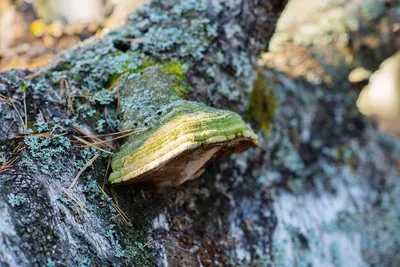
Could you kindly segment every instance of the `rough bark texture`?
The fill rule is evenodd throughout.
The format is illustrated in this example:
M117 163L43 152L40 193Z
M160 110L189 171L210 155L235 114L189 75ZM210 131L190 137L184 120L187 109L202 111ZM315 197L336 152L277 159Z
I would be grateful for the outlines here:
M2 98L0 103L2 156L4 162L18 158L9 169L0 173L1 207L2 213L0 259L1 264L24 266L62 265L73 266L137 265L141 266L172 265L189 266L200 262L226 264L238 262L227 225L232 204L222 189L215 186L215 175L208 173L205 178L159 195L139 186L105 187L113 202L100 190L107 176L108 154L104 153L79 177L79 181L67 194L63 194L83 165L100 152L89 148L75 148L73 135L83 136L77 129L91 133L113 132L120 129L120 121L116 119L118 111L118 80L123 75L140 71L149 66L159 64L167 70L182 92L190 91L187 98L244 113L246 109L245 97L251 89L253 70L259 52L266 47L275 27L277 19L284 5L281 1L188 1L178 2L156 1L132 15L126 26L110 33L99 40L94 39L62 54L48 66L32 75L25 71L12 71L1 74L0 83ZM124 212L125 219L116 210L116 206Z
M15 70L0 74L0 160L13 166L0 172L0 264L14 266L103 266L107 265L172 266L228 266L353 265L373 265L392 266L399 263L397 252L400 239L397 229L400 220L399 193L399 142L381 133L357 111L354 103L360 88L347 82L347 75L354 66L368 64L373 68L395 49L393 38L388 38L377 24L391 25L387 18L393 10L381 4L379 11L369 12L375 1L331 3L324 10L340 12L351 6L360 27L350 28L345 25L343 33L351 39L366 40L361 33L375 33L380 45L371 47L364 45L349 47L352 42L329 41L322 44L297 42L290 32L287 44L280 44L263 60L268 67L255 68L257 56L267 47L278 17L284 5L281 1L211 1L155 2L132 15L128 25L110 33L100 40L93 40L62 54L48 67L34 74L25 71ZM108 174L108 155L93 148L75 148L74 137L84 133L105 133L119 130L118 109L118 79L124 74L137 72L154 64L162 65L188 99L199 101L214 107L233 110L249 120L259 132L260 147L212 164L201 178L158 194L140 185L103 188L113 200L100 191ZM101 155L83 173L67 195L63 194L83 165L97 154ZM327 34L323 30L316 40Z

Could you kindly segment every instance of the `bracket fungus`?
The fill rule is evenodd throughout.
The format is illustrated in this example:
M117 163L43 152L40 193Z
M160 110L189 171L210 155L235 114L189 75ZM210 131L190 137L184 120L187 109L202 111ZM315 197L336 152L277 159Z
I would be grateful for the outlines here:
M177 186L188 180L196 178L203 173L206 163L215 157L243 151L258 144L257 135L245 123L239 115L231 111L212 108L201 103L184 100L175 92L172 80L159 66L152 66L139 73L131 74L121 81L121 110L123 119L122 130L142 129L127 138L118 152L114 154L111 165L112 172L109 178L110 183L114 184L124 182L132 183L141 182L151 182L159 189L171 186Z

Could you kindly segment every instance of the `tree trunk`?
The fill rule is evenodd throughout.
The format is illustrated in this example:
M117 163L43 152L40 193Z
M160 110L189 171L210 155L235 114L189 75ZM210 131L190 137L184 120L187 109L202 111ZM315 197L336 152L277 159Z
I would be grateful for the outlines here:
M381 41L378 46L368 47L363 42L349 50L350 41L345 44L335 42L304 44L290 39L265 57L263 67L255 68L259 53L266 49L284 5L283 1L184 1L180 3L172 1L155 1L134 13L127 25L109 33L100 39L93 39L56 57L51 64L36 72L14 70L0 74L0 161L4 162L0 170L0 264L8 266L132 266L204 266L333 265L397 265L399 260L396 247L400 240L396 229L399 224L399 142L381 133L356 110L355 101L360 88L347 82L347 77L353 66L364 65L365 53L375 57L368 57L368 68L375 68L395 47L377 25L393 23L387 19L391 9L383 7L379 12L369 12L368 0L360 4L356 1L326 8L327 13L355 6L346 16L367 12L365 16L358 16L360 28L344 30L350 38L362 36L366 29ZM161 66L168 74L182 97L222 109L232 110L248 120L259 135L259 147L211 163L200 178L156 194L147 186L139 184L114 187L106 183L110 170L110 151L117 151L120 139L112 140L112 136L92 136L121 130L119 82L154 65Z

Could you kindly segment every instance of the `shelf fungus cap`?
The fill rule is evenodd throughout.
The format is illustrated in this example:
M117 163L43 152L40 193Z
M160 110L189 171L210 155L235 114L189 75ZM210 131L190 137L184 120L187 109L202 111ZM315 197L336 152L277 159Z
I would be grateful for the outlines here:
M130 127L144 121L148 126L146 130L135 133L127 139L118 152L114 154L111 165L112 171L108 181L113 184L125 182L129 183L146 182L154 183L158 189L170 186L177 186L188 180L196 178L203 173L206 165L213 158L243 151L258 144L258 137L253 131L242 119L239 115L231 111L212 108L200 103L183 100L172 93L173 87L169 78L160 68L150 67L124 85L125 90L131 90L124 95L128 99L130 95L135 95L135 100L142 104L140 93L134 93L134 87L153 91L143 94L148 96L145 104L149 112L145 111L137 105L130 105L124 112L124 126ZM169 100L165 98L165 94L171 94ZM164 91L164 95L157 94ZM137 122L133 123L134 118Z

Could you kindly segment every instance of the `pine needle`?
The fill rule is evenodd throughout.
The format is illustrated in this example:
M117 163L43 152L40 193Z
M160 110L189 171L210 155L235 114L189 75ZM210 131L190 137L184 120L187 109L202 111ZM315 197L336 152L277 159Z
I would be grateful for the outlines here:
M13 120L10 124L5 133L6 136L8 132L11 128L15 122L15 120Z
M125 213L113 199L109 197L107 193L105 191L101 186L97 185L100 190L102 193L107 199L111 199L111 202L113 206L121 217L125 223L130 224L129 219Z
M2 101L8 103L7 99L4 95L0 94L0 101Z
M70 199L71 199L75 207L77 205L79 208L86 212L87 212L87 211L84 205L77 200L72 194L66 191L64 191L64 194Z
M26 90L24 90L23 93L23 102L24 112L25 124L24 122L25 129L27 129L28 121L27 112L26 97Z
M127 137L135 133L136 133L136 131L132 131L134 132L131 132L127 134L122 135L111 139L111 141L113 141ZM96 145L106 144L110 141L104 140L102 140L97 142L91 143L89 144L93 146L94 145Z
M104 187L107 181L107 179L109 171L111 164L111 157L108 158L108 159L106 171L104 175L103 185L102 186Z
M112 155L113 153L104 149L101 148L97 146L93 143L91 143L77 136L73 135L72 137L79 141L80 141L80 142L85 144L85 146L75 146L75 148L79 148L92 147L105 153L110 154Z
M94 137L98 137L111 136L123 134L128 133L138 132L143 131L149 129L147 128L135 128L137 129L133 129L125 130L117 132L105 134L91 135L85 135L90 138Z
M15 110L16 110L18 116L21 122L21 125L22 123L24 129L26 130L27 129L27 125L25 125L25 123L20 113L14 104L14 103L10 98L10 102Z
M75 177L70 186L63 192L65 193L72 189L75 184L78 180L81 175L88 167L92 165L95 160L100 156L100 153L98 153L89 160L82 168Z
M71 91L68 81L64 79L65 88L66 88L67 101L67 105L72 114L76 113L75 112L73 107L73 103L71 93Z
M2 173L13 167L13 164L18 160L19 156L17 156L13 158L4 163L1 167L0 165L0 173Z

